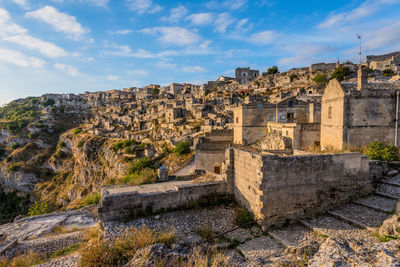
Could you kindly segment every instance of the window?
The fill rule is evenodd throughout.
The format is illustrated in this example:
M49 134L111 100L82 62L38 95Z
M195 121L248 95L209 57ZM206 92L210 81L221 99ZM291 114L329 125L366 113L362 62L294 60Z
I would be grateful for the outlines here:
M240 123L239 122L239 118L237 117L236 117L236 124Z
M332 108L333 107L329 106L328 111L328 119L331 119L332 117Z
M292 100L288 102L288 106L291 107L295 106L294 105L293 101Z
M294 113L287 113L287 122L289 123L294 122Z
M287 130L286 132L286 136L288 136L289 135Z

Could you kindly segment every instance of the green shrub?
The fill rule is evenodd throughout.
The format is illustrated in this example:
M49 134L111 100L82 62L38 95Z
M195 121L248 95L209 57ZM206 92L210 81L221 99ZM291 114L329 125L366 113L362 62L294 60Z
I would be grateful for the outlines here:
M82 131L82 129L81 128L77 128L73 130L73 134L77 135L81 133Z
M51 212L51 208L49 206L46 202L39 202L37 201L33 203L33 205L29 208L28 215L31 216L35 216L49 213Z
M350 75L351 73L350 69L346 66L341 66L337 68L336 68L334 72L332 73L331 77L332 79L336 78L337 80L342 81L346 78L345 77Z
M195 229L195 231L203 240L207 240L212 238L213 236L214 238L214 232L211 227L206 225L207 226L200 226Z
M97 204L100 202L101 197L101 193L99 192L97 193L92 193L86 196L83 201L82 204L84 204L86 206Z
M20 148L20 144L16 142L14 142L10 147L10 149L14 150L18 148L19 146Z
M323 84L328 82L328 78L326 74L317 74L313 79L313 81L317 84Z
M379 141L380 142L372 142L368 145L367 150L367 155L368 155L370 159L374 160L391 161L395 161L399 160L399 150L396 146Z
M79 148L83 147L84 143L83 139L82 141L81 139L77 144L78 149Z
M43 105L46 107L49 106L54 106L55 102L54 100L49 98L49 99L46 100Z
M7 193L3 192L1 188L0 189L0 224L6 222L13 220L15 217L21 214L26 214L27 210L28 210L29 200L29 196L23 197L19 197L17 193L18 192L13 192Z
M32 140L33 139L34 139L38 137L38 134L33 132L29 132L28 134L28 138Z
M153 166L153 165L150 160L146 157L140 159L134 163L130 164L130 165L127 170L127 174L129 175L136 174L146 168L152 168Z
M235 220L235 224L243 228L250 228L255 225L255 222L253 213L244 208L237 208L236 211Z
M66 146L65 143L66 142L60 141L57 146L57 149L60 149Z
M273 66L269 68L268 67L267 74L275 74L279 72L278 67L277 66Z
M75 244L60 250L55 251L52 255L51 253L51 258L55 258L64 256L69 254L81 248L82 246L82 244Z
M155 170L150 168L146 168L138 172L136 172L132 174L130 174L126 176L122 180L124 184L135 185L147 184L156 182L157 178L157 174Z
M190 149L190 143L188 142L178 142L173 150L173 152L177 155L183 155L187 154L191 152Z
M120 141L116 142L113 146L113 149L116 153L117 152L122 149L124 149L131 146L140 144L141 143L135 140L123 140L125 141Z
M385 69L383 72L383 74L385 77L389 77L395 75L394 71L392 69L388 68L389 69Z

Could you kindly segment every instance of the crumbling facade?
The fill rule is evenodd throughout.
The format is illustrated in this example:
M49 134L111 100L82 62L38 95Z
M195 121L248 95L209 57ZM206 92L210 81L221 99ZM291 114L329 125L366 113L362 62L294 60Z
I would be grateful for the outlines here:
M253 70L249 67L247 68L237 68L235 71L235 75L236 81L240 84L246 84L252 81L259 76L259 70Z
M367 56L366 59L368 67L373 70L379 70L383 71L387 69L391 69L395 74L400 74L400 52L394 52L392 53L378 56L372 55Z
M346 83L335 80L331 80L326 88L322 98L321 125L321 147L341 150L348 146L353 146L360 147L368 145L371 141L383 141L394 144L396 117L396 91L400 90L400 84L390 83L368 83L366 70L360 69L358 75L358 83Z

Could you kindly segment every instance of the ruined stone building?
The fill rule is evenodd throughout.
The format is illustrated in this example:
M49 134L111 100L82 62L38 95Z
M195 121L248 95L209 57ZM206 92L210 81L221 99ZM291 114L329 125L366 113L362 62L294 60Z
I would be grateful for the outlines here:
M355 146L360 147L368 145L371 141L383 141L394 144L396 117L396 91L400 90L400 84L392 83L368 83L367 72L363 69L359 69L358 74L358 83L351 83L339 82L335 79L330 81L326 88L322 97L321 124L321 148L327 148L342 149L346 146Z
M195 165L196 170L203 170L211 172L218 174L222 174L222 164L225 160L225 150L232 145L233 141L233 130L214 130L211 132L206 134L206 136L200 138L196 148Z
M184 85L177 83L171 83L170 85L169 92L174 95L177 95L181 93L184 89Z
M309 68L309 72L311 73L315 71L324 71L322 72L328 71L332 71L339 67L339 62L335 63L318 63L312 64Z
M400 74L400 52L394 52L392 53L378 56L372 55L367 56L366 59L368 67L374 70L379 70L383 71L387 69L389 69L393 70L396 74Z
M300 100L295 97L291 97L274 104L266 102L253 102L249 104L244 104L236 108L233 116L234 140L234 144L247 145L253 144L262 138L268 132L267 123L275 122L276 128L279 124L298 123L320 123L320 105L314 102L308 103L304 101ZM315 129L316 125L311 128ZM298 129L302 129L301 125ZM282 134L286 134L285 130Z
M240 84L246 84L252 81L259 76L259 70L251 70L249 66L248 68L237 68L235 71L235 75L236 81Z

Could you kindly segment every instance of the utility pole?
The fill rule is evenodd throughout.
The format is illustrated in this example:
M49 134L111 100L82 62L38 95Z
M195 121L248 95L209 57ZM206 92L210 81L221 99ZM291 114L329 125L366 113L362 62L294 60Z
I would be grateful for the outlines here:
M360 55L360 68L362 64L362 46L361 39L362 39L361 35L357 34L356 35L359 40L360 44L359 57Z

